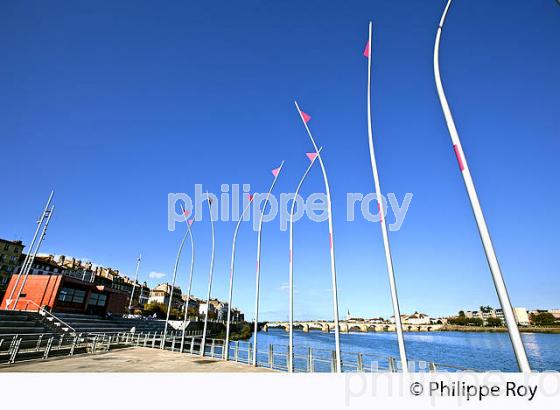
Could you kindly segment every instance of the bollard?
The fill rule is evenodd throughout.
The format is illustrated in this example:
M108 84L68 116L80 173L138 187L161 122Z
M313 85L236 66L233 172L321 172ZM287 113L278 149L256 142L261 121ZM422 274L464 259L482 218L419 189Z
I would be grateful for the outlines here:
M212 339L211 348L210 356L213 357L214 357L215 353L215 339Z
M110 349L111 344L113 336L111 335L109 335L107 340L106 351L109 351Z
M272 369L274 365L274 358L273 345L271 344L269 344L268 357L268 362L269 368L271 368Z
M153 337L152 342L152 346L150 347L155 348L156 338L156 333L155 331Z
M58 348L59 349L61 349L63 342L65 334L62 334L59 341Z
M92 347L91 349L92 353L95 353L97 341L98 339L98 335L95 335L92 343Z
M195 338L193 337L191 337L190 340L190 354L194 354L194 342Z
M145 336L144 338L143 347L146 347L147 343L150 333L149 331Z
M357 353L357 370L358 372L362 372L363 370L363 357L362 353Z
M239 358L239 341L237 341L235 342L234 353L234 361L237 362L238 362Z
M173 336L171 350L173 352L175 351L176 337L174 334Z

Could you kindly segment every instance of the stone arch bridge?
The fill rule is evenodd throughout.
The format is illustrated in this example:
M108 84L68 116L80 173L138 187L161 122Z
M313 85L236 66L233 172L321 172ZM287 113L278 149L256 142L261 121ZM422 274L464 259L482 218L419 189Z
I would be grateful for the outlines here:
M377 324L359 323L340 321L339 326L340 332L346 333L353 332L395 332L396 328L394 324ZM325 332L333 331L335 326L333 322L315 321L317 322L309 321L298 321L294 323L294 329L301 330L304 332L308 332L312 330L317 330ZM442 326L441 324L431 324L419 325L403 324L403 330L410 332L427 332L440 330ZM268 322L263 326L262 330L266 332L271 328L284 328L287 333L289 330L289 322Z

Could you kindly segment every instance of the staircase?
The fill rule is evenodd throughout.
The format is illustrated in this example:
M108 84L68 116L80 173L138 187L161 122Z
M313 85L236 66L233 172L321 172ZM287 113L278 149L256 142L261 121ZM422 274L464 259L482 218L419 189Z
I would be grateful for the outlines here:
M39 313L31 312L0 310L0 338L2 335L15 334L22 334L31 335L56 332L54 329L44 322L44 318Z
M60 313L56 313L56 316L74 329L76 333L100 333L129 332L133 327L137 333L159 332L164 331L165 321L160 320L127 319L119 317L112 317L109 319L104 319L100 316L80 314Z

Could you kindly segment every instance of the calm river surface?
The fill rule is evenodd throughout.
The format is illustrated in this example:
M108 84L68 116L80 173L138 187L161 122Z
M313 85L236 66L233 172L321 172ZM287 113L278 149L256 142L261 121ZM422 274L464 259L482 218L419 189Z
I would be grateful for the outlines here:
M407 332L404 337L408 355L410 360L423 360L448 365L477 370L518 371L508 333L442 332L421 332L417 333ZM395 333L383 333L340 333L343 362L356 362L356 351L368 355L364 356L364 363L378 359L382 368L387 356L398 357L398 348ZM550 370L560 371L560 334L522 333L522 337L532 368L537 371ZM294 331L295 354L300 356L300 365L303 369L305 365L304 359L309 347L313 348L315 358L325 357L324 370L328 371L327 362L334 347L334 335L316 331L308 332ZM269 329L269 332L258 332L258 346L259 360L264 360L270 344L274 345L275 352L279 355L275 360L283 361L282 353L286 351L288 343L288 333L281 329Z

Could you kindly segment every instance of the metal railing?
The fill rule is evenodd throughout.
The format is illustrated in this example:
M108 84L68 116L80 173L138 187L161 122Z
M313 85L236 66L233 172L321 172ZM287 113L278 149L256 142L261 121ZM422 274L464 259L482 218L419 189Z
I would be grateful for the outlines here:
M31 360L42 360L55 356L72 356L76 354L92 354L132 346L167 350L183 354L202 356L223 360L225 356L224 339L206 338L205 349L202 355L202 335L200 331L187 331L183 343L181 343L182 331L168 331L165 338L161 332L113 332L20 334L0 335L0 364L10 364ZM400 363L395 357L356 352L341 352L342 372L401 372ZM307 346L301 347L295 346L293 354L293 364L294 372L336 372L336 358L335 351ZM288 371L288 345L277 345L269 344L267 349L260 348L257 353L257 366L279 371ZM252 343L244 341L230 341L229 346L229 361L251 365L254 352ZM409 360L409 370L417 372L427 372L442 371L451 372L476 370L420 360L416 361Z
M61 319L56 316L52 313L42 307L35 302L31 300L29 300L23 299L25 300L20 300L20 302L26 302L25 309L21 309L24 311L28 311L37 312L42 315L46 315L50 316L53 320L55 320L63 325L73 332L75 332L75 329ZM30 310L29 307L29 302L37 308L36 310Z

